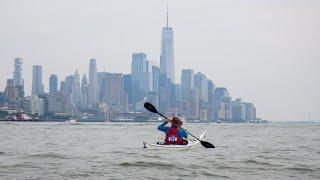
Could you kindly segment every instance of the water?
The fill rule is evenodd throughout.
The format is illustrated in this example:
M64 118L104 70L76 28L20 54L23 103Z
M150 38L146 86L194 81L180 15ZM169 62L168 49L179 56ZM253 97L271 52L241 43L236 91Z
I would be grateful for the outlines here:
M68 125L64 123L38 123L0 122L0 179L123 179L127 178L134 179L320 179L320 124L188 124L184 126L194 134L200 134L203 129L208 132L206 140L214 144L217 148L211 151L200 146L188 150L142 149L142 139L152 142L159 141L163 138L161 133L154 129L158 124L131 123L127 124L113 123L83 123L79 125Z

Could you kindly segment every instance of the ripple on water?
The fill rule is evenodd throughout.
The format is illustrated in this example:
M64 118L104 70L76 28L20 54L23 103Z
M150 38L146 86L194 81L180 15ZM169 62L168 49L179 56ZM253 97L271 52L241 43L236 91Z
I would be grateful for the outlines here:
M119 166L124 167L148 167L159 168L168 169L177 168L179 167L173 164L158 162L150 162L142 161L138 161L136 162L125 162L118 164Z
M48 154L35 154L26 156L26 158L45 158L60 159L75 159L70 156L64 155L54 153L50 153Z
M313 172L317 171L315 170L310 167L306 166L307 167L292 167L284 168L284 170L294 171L296 173L304 173Z
M39 167L35 165L31 165L28 163L15 163L17 164L4 165L0 165L0 169L3 170L10 169L25 168L39 168Z
M254 160L248 160L244 161L244 163L248 164L246 163L250 164L263 165L272 166L276 166L274 164L266 162L261 162Z
M230 179L231 177L224 175L215 174L210 172L201 172L201 175L212 178L219 178Z
M239 169L239 168L231 166L221 165L219 166L217 166L216 169L223 170L235 170Z

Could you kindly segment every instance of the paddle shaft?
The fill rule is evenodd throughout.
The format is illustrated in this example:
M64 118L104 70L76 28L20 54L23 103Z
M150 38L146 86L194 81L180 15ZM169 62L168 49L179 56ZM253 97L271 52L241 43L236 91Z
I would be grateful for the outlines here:
M181 127L180 128L182 129L192 136L193 137L198 140L201 141L200 139L199 139L188 131ZM157 114L166 119L169 119L167 117L158 112L157 113Z

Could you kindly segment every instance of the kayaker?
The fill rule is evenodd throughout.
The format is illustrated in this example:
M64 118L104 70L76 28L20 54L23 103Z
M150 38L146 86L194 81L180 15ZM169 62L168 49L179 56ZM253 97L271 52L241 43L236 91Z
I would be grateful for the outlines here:
M183 139L186 139L188 134L187 133L184 129L181 128L181 127L183 123L178 117L169 116L167 119L168 120L162 123L162 124L158 126L158 130L162 131L167 134L166 135L165 139L164 144L173 145L182 145L186 144L187 141ZM169 123L171 123L171 127L165 126Z

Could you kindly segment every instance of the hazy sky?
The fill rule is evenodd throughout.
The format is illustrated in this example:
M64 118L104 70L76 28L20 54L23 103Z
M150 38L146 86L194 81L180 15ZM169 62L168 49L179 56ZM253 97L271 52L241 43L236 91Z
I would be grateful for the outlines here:
M131 53L141 51L147 53L148 60L159 61L161 28L165 25L166 5L169 1L169 24L174 30L176 77L180 77L181 68L192 68L196 71L201 71L218 86L224 86L228 89L232 97L241 97L246 101L252 102L256 105L258 117L269 120L307 120L309 113L312 120L320 120L320 0L222 0L218 1L212 0L99 0L56 0L52 1L46 0L0 0L0 90L4 89L7 78L12 78L14 58L22 57L24 61L24 69L25 89L28 95L31 91L32 64L43 64L43 78L47 90L49 74L57 73L60 81L77 69L82 74L88 72L90 58L97 58L98 71L130 73Z

